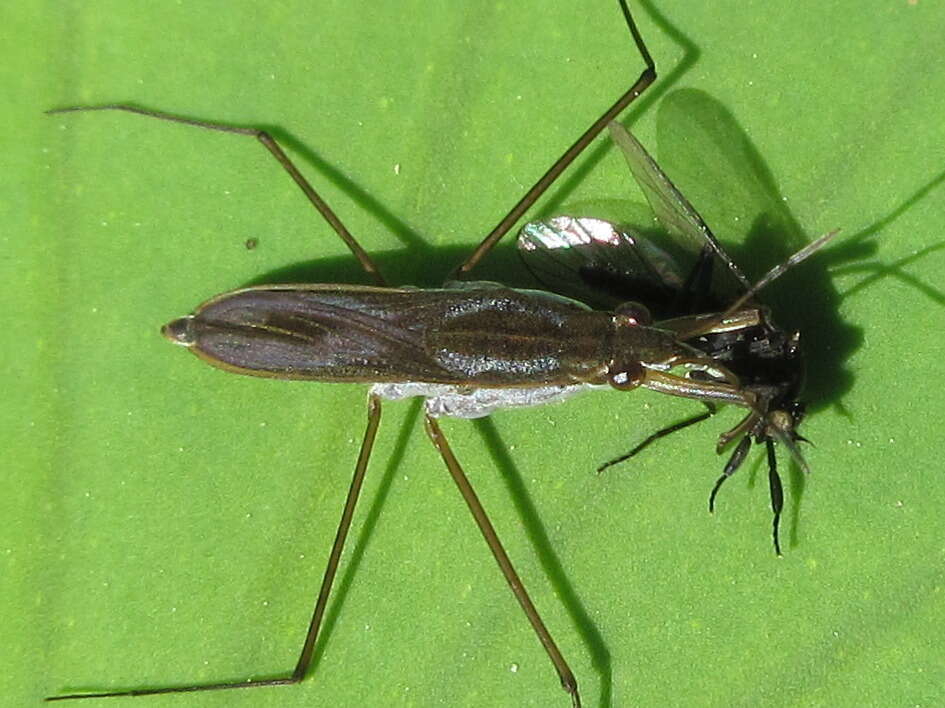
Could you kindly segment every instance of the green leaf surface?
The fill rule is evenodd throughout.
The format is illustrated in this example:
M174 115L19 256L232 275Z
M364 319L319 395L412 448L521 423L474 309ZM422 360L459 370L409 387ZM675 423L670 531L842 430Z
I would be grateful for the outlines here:
M216 293L267 280L366 281L350 256L271 158L253 140L113 113L43 116L52 106L125 101L190 117L270 128L393 282L435 286L583 129L633 81L640 69L615 2L318 2L137 3L98 1L7 6L2 123L5 187L0 193L5 451L1 702L22 707L64 692L234 681L287 673L296 661L363 431L365 387L257 380L216 371L159 337L160 326ZM624 118L752 276L827 230L842 228L844 236L765 293L783 324L802 329L809 356L808 479L783 460L787 498L783 559L772 555L766 474L759 450L721 492L714 517L706 513L706 498L723 462L713 453L716 435L737 422L735 410L660 442L638 459L597 476L594 467L697 407L648 392L591 394L560 406L501 413L486 422L443 424L540 611L578 678L586 705L824 706L937 704L945 684L942 387L945 135L944 10L936 2L685 2L634 9L660 72L659 82ZM416 404L389 404L312 671L300 686L134 699L134 706L533 706L569 703L419 422ZM603 138L584 154L532 214L568 213L633 220L643 203L617 150ZM484 263L480 276L514 282L523 275L510 244Z

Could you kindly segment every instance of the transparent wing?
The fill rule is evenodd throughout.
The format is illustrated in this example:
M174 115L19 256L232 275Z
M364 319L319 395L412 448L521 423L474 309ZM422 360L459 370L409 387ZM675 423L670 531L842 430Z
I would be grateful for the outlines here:
M600 309L611 309L624 301L640 301L656 312L671 308L684 281L671 257L652 243L605 220L560 216L548 220L532 222L525 225L518 235L518 249L528 270L548 289Z
M732 289L741 293L750 287L750 283L739 268L727 254L702 218L675 186L641 144L619 123L610 123L609 128L613 139L621 149L636 181L640 187L658 220L680 247L694 254L697 259L699 251L711 251L718 266L712 270L716 289Z

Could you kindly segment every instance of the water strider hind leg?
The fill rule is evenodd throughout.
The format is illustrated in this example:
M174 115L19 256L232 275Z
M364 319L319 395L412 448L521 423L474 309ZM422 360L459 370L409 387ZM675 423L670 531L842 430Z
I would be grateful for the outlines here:
M379 423L381 410L380 399L372 394L368 406L368 422L358 459L310 623L297 664L291 675L279 678L190 686L183 686L73 694L49 697L47 701L125 696L137 696L293 684L302 680L311 662L315 643L359 495ZM350 249L366 272L379 285L384 285L385 281L373 261L337 216L302 174L270 134L260 129L239 127L187 118L124 104L109 104L96 106L81 106L50 110L51 114L104 110L122 111L166 121L199 127L205 129L254 137L261 142L293 179L311 203Z
M360 493L379 425L381 413L381 404L378 396L370 395L368 403L368 420L355 469L338 526L312 616L296 666L290 675L275 678L200 685L163 687L150 689L137 689L90 693L80 693L49 697L44 700L48 702L78 699L152 695L176 693L188 693L217 690L297 684L304 678L310 665L324 613Z
M426 413L425 418L426 432L439 452L476 522L513 593L527 617L533 629L557 671L563 689L571 696L573 708L580 708L581 704L576 678L537 611L474 490L451 449L445 436L434 418Z

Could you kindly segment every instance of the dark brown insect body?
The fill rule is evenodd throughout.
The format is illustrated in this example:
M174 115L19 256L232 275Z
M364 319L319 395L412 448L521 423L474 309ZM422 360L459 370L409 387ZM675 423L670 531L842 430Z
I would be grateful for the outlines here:
M166 336L215 366L238 373L279 378L343 382L446 384L468 388L516 388L613 384L621 389L631 383L646 384L646 367L658 370L699 359L707 366L714 363L693 348L680 343L673 332L646 326L626 314L594 311L581 304L543 291L513 290L490 282L440 290L336 285L293 285L252 287L216 297L199 307L193 315L170 322L163 330Z

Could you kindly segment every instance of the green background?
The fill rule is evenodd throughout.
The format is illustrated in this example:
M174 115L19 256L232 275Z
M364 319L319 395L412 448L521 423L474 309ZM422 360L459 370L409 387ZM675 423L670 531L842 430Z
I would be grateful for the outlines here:
M254 282L303 278L364 282L349 256L268 155L254 141L112 113L43 117L49 106L122 100L205 119L270 126L394 282L434 286L556 157L641 70L614 2L236 2L223 3L28 2L4 8L2 226L4 445L1 701L20 706L63 691L223 681L277 674L294 666L363 429L365 387L255 380L215 371L160 338L159 327L214 294ZM803 329L810 357L809 479L786 467L785 557L771 553L767 485L760 450L722 491L714 518L704 508L722 461L713 454L715 436L736 422L735 410L662 442L633 463L596 475L595 466L696 407L650 393L588 395L562 406L502 413L485 423L446 421L445 428L538 606L579 679L586 705L930 705L941 702L945 683L942 362L945 135L944 9L936 2L739 2L661 2L662 18L634 7L661 74L657 87L625 118L740 261L754 275L821 233L840 226L844 238L765 294L783 323ZM564 706L569 703L408 403L389 404L313 672L299 687L137 699L135 706L334 705ZM631 219L642 202L617 151L601 140L542 205L542 210ZM479 274L516 283L522 271L507 246Z

